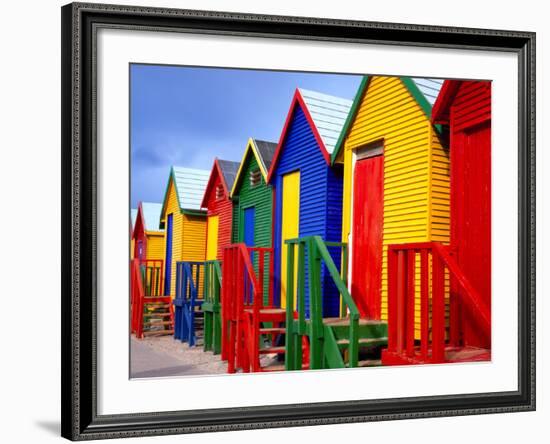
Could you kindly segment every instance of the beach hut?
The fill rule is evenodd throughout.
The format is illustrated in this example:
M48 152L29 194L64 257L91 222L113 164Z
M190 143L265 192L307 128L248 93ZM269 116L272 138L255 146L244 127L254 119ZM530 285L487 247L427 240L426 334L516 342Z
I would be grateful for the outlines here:
M133 257L143 260L164 260L164 230L160 228L160 217L162 206L160 203L140 202L138 206L135 225L133 230L132 239L134 242L134 248Z
M174 297L175 293L176 269L176 261L204 261L206 253L206 212L201 209L201 203L210 172L204 170L172 166L170 171L162 206L160 220L164 227L164 250L165 270L164 275L165 283L164 288L165 294Z
M130 212L130 242L130 258L134 260L134 253L135 243L133 237L133 233L136 219L137 215L137 208L132 208Z
M342 240L348 243L350 251L348 286L363 318L388 320L388 245L436 241L443 243L449 243L449 153L439 128L431 124L432 107L442 85L442 80L399 77L370 76L363 78L345 125L332 154L333 164L344 166ZM420 326L419 313L416 313L415 331L418 338Z
M280 300L281 307L286 307L287 255L285 240L314 235L320 236L326 241L340 241L341 236L342 186L342 168L338 165L332 168L330 158L352 104L349 100L302 89L297 89L292 99L290 107L268 175L268 182L274 186L275 193L274 216L274 270L275 284L274 301ZM339 312L339 294L324 267L321 273L321 285L323 296L323 316L337 316ZM306 313L310 309L306 300Z
M455 250L455 255L459 268L475 290L481 302L478 306L483 306L490 313L491 301L491 81L475 81L445 80L437 100L434 105L432 119L433 123L448 126L450 134L451 221L450 228L450 241ZM476 311L466 310L457 302L468 297L462 287L456 287L451 292L459 297L451 299L451 317L455 316L459 319L453 325L457 332L462 346L490 348L490 329L481 329L476 318L480 315Z
M277 145L271 142L250 138L247 143L231 192L231 197L234 203L233 241L237 243L243 243L250 247L272 247L273 220L273 193L271 185L267 185L267 176ZM269 292L267 286L269 281L265 279L264 297L266 304ZM268 260L265 264L266 277L271 265Z
M223 248L231 243L232 231L233 206L230 198L230 194L239 165L239 162L215 159L205 191L202 201L201 207L207 210L207 228L206 251L206 260L222 260Z
M234 202L234 211L233 238L234 242L243 242L248 246L271 247L273 225L272 216L273 196L271 186L267 184L267 176L277 145L271 142L250 138L245 149L231 192L231 196Z

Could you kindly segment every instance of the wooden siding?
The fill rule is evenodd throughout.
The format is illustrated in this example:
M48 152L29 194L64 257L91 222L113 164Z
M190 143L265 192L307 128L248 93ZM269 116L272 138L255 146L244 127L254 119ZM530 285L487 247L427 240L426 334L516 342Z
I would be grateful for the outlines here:
M255 222L254 245L260 247L272 247L273 218L272 220L273 201L272 190L271 186L266 184L262 174L260 184L251 187L249 178L250 172L260 168L256 159L251 151L249 151L243 173L243 179L237 189L235 190L234 197L238 199L235 217L236 222L233 228L233 238L238 242L243 242L242 224L244 208L255 207Z
M463 81L453 101L451 109L453 132L457 132L469 127L473 126L491 119L491 82L469 81Z
M243 163L242 179L234 191L233 196L234 201L232 238L234 242L244 242L244 233L243 229L244 221L244 210L251 207L255 207L254 236L254 245L258 247L272 247L273 221L273 191L271 186L266 184L263 173L260 175L261 179L259 184L252 186L249 179L250 172L260 168L256 157L250 149ZM269 289L269 281L267 278L264 284L264 299L267 300ZM268 276L270 264L266 262L264 274ZM258 261L257 254L254 262Z
M147 240L147 244L146 253L147 259L160 260L164 260L165 256L164 243L164 232L157 232L149 231L146 232Z
M216 167L214 165L215 171L213 181L210 187L210 192L207 198L207 215L210 217L215 215L219 216L217 247L217 259L221 261L223 254L223 249L231 243L232 227L233 223L232 219L233 207L232 201L228 198L228 193L224 191L223 197L217 199L216 192L217 186L223 186Z
M344 185L342 238L344 242L350 242L353 164L353 151L382 141L384 149L384 204L381 315L382 319L387 320L387 247L391 244L436 240L449 242L449 160L448 151L444 150L438 136L424 112L401 80L396 77L375 77L369 78L369 84L358 108L357 113L344 142ZM419 316L417 316L417 330L419 334Z
M457 260L461 270L487 306L491 307L491 146L491 82L464 81L458 83L458 88L449 105L451 140L451 174L453 185L451 199L451 213L452 217L451 234L452 243L457 249ZM459 329L462 333L461 337L466 345L491 348L490 332L483 332L474 321L476 314L465 310L461 312ZM463 290L458 287L455 290L460 295Z
M172 180L170 180L167 195L165 207L165 213L161 216L164 221L169 214L173 214L172 224L172 252L170 286L170 296L175 297L176 266L176 262L182 260L183 228L183 216L180 211L178 200L174 185ZM164 252L166 252L166 246L167 234L165 229L164 242Z
M281 223L282 179L285 174L295 171L300 170L299 236L320 235L324 240L333 241L339 241L341 235L340 223L332 224L335 219L341 219L341 175L336 174L328 165L315 137L308 121L301 107L297 106L290 122L273 175L276 197L275 205L276 221L274 245L275 253L275 280L276 284L275 297L280 296L280 278L282 273L280 260L281 256ZM324 266L322 270L324 309L325 316L336 316L339 311L339 296ZM306 296L308 283L306 275ZM331 225L328 230L329 221Z

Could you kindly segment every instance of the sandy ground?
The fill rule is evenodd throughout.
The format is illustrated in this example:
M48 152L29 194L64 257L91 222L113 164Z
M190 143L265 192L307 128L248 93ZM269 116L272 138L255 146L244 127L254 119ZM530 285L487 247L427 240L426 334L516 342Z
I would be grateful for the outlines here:
M130 370L131 378L163 377L176 376L227 374L227 362L222 361L220 355L215 355L211 352L204 352L201 344L191 348L185 343L175 340L170 336L161 336L137 340L132 336L130 346ZM275 361L275 356L262 356L262 365L268 365Z
M201 346L190 347L185 343L175 340L170 336L161 336L138 340L133 337L131 339L130 361L131 377L135 378L192 375L200 375L223 374L227 372L227 363L222 361L219 355L215 355L211 352L204 352Z

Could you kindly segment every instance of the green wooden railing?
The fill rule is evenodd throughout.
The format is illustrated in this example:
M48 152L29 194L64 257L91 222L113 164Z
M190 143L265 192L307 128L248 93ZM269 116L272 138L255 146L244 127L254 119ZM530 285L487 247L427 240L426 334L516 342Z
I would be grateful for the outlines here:
M323 262L340 295L341 303L341 316L349 318L349 367L357 367L358 363L359 337L359 311L346 286L347 266L347 247L346 243L330 242L324 242L320 236L308 236L301 238L286 240L287 250L287 270L282 270L287 275L286 288L286 352L285 369L290 370L297 370L302 368L302 336L308 336L310 349L309 369L320 369L325 367L325 351L324 342L331 339L325 336L327 330L323 322L322 271ZM327 248L341 247L342 255L342 261L341 272L339 272ZM306 319L306 285L305 281L306 271L306 253L307 257L308 293L309 297L309 319Z
M220 297L222 282L221 262L217 260L205 261L204 292L204 301L202 307L204 314L204 351L212 350L215 355L221 353L221 310Z

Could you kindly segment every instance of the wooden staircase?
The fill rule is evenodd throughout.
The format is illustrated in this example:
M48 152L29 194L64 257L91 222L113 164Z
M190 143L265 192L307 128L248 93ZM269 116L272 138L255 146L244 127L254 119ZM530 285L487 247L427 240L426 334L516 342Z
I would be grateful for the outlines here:
M188 343L190 347L197 345L202 345L204 334L204 314L201 309L204 301L203 293L204 285L204 262L181 261L176 263L176 294L173 303L175 314L175 319L174 338Z
M140 339L147 336L154 336L171 335L174 331L174 318L169 296L163 296L163 267L162 260L145 260L133 259L131 263L131 279L130 283L131 293L131 331L136 337Z
M272 283L273 253L272 248L247 247L243 244L235 244L225 248L222 271L223 276L222 299L222 358L228 362L228 373L234 373L238 370L245 372L275 371L284 370L283 359L285 352L284 342L286 311L273 305Z
M202 305L204 336L204 342L203 347L204 351L212 351L214 355L221 353L221 297L222 279L221 262L216 260L205 261L204 292L204 301Z
M287 370L363 367L381 365L380 357L382 348L387 345L387 323L377 320L361 319L356 304L348 291L346 283L347 267L347 247L346 243L325 242L318 236L310 236L286 241L287 246L286 339L286 357L285 366ZM339 292L341 300L341 317L323 318L322 307L321 271L323 264ZM341 258L342 268L338 270L328 249L341 249L336 256ZM306 262L308 282L306 302ZM306 365L303 358L306 353L309 358ZM308 349L304 349L304 344L308 344Z
M390 245L388 251L388 304L389 338L388 347L382 352L382 364L387 365L434 364L453 362L466 362L487 361L491 359L490 343L491 327L491 319L490 310L462 272L454 258L454 249L436 242ZM481 342L476 344L468 343L463 339L462 330L465 321L475 324L473 328L480 332ZM448 329L446 325L445 304L449 305ZM420 334L418 339L415 329L420 323ZM415 282L418 274L421 282Z
M172 335L174 331L173 326L173 313L169 298L165 297L149 297L145 296L143 300L144 311L143 312L143 329L142 333L144 337L168 335Z

